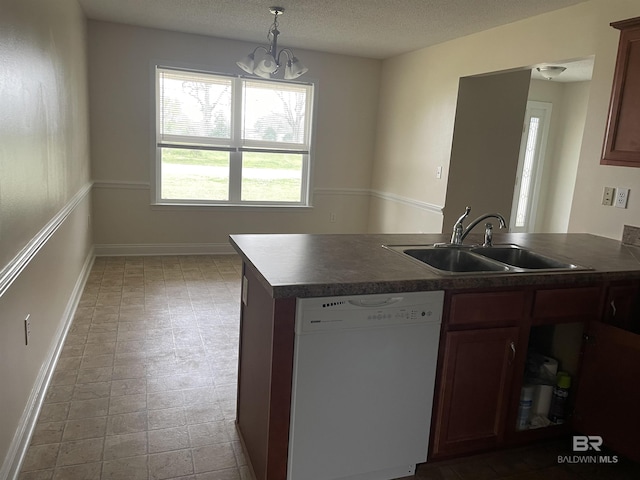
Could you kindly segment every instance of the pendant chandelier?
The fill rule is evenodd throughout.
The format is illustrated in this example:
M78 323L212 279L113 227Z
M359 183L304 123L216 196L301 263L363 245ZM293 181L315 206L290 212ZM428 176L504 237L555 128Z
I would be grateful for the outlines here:
M269 45L256 47L253 52L236 63L241 68L248 73L256 75L265 78L270 78L277 73L282 65L283 53L286 58L286 63L284 69L284 79L295 79L307 72L308 68L306 67L295 57L290 49L281 49L278 53L277 46L277 40L280 33L278 29L278 17L284 13L284 7L270 7L270 11L274 16L274 21L268 31L267 38ZM256 54L258 54L258 58L256 60Z

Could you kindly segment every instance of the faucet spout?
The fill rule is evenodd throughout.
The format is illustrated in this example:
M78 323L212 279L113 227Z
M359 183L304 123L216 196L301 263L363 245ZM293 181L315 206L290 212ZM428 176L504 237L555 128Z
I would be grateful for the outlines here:
M461 234L460 239L460 244L466 237L474 227L484 220L490 218L496 218L499 222L499 227L502 229L507 227L506 221L502 215L498 213L489 213L482 215L470 223L466 228Z

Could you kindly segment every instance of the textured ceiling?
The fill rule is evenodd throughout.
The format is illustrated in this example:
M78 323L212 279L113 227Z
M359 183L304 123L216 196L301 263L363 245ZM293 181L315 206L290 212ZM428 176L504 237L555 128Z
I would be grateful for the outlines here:
M280 43L284 46L382 59L561 8L580 3L587 0L322 0L78 0L88 18L94 19L261 43L265 43L266 33L273 19L268 7L275 5L285 7L285 13L280 19Z

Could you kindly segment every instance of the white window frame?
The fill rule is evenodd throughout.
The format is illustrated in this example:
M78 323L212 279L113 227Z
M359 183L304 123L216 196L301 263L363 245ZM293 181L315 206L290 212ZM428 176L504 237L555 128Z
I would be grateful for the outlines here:
M226 207L311 207L310 177L312 168L313 132L316 105L314 83L257 78L240 75L231 75L189 68L157 64L152 67L152 74L155 87L153 95L153 119L154 131L152 137L153 142L152 189L152 204L162 206L203 206ZM175 142L160 140L160 71L170 71L217 76L232 79L232 102L231 139L227 142L210 139L199 145L185 145L177 137ZM246 139L242 141L242 117L243 85L245 81L252 82L283 84L287 83L307 87L304 134L308 140L303 149L299 144ZM161 151L162 147L201 150L219 150L229 152L229 200L164 199L161 197L162 169ZM241 199L242 169L242 152L255 152L301 154L302 158L301 187L301 198L299 202L283 201L250 201Z
M540 191L552 110L552 104L547 102L528 101L525 116L514 191L512 202L511 218L509 224L509 231L515 233L534 232L535 228L538 206L540 199ZM533 158L527 203L524 213L524 225L517 227L517 217L520 204L524 165L529 141L531 117L539 118L539 126L535 145L531 145Z

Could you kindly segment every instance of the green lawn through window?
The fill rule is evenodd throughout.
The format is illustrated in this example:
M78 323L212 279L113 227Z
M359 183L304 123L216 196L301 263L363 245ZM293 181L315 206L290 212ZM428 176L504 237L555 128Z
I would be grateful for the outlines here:
M163 199L200 200L214 200L223 201L228 200L229 182L229 152L162 148L162 178L161 195ZM302 156L297 154L287 154L252 152L244 152L243 158L242 201L300 202Z

